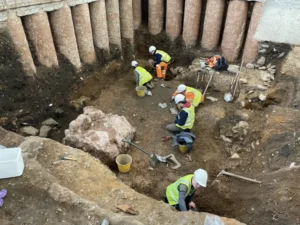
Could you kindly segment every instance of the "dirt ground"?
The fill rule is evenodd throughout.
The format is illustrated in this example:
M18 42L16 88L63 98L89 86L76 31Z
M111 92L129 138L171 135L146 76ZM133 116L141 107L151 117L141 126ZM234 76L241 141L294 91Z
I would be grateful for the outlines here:
M269 224L280 225L284 224L295 225L300 224L299 204L300 200L298 176L298 169L288 169L292 162L300 163L299 144L300 134L298 110L291 109L289 104L272 103L280 106L268 106L255 110L251 107L247 110L241 108L240 104L227 103L223 102L223 94L217 90L209 90L208 95L218 98L217 102L206 101L196 109L196 123L193 130L197 137L192 152L188 154L181 154L178 149L171 146L171 142L162 142L161 137L169 134L165 129L166 125L174 121L174 116L170 114L168 108L162 109L158 107L158 103L168 103L171 95L178 85L176 81L157 82L152 97L137 98L134 88L133 73L128 62L121 63L116 61L106 65L100 70L96 68L86 69L84 73L75 75L72 71L67 68L57 71L42 71L41 74L48 75L31 86L30 81L24 77L18 66L11 68L17 60L17 56L10 54L0 59L4 68L0 85L0 95L8 96L0 105L2 127L17 132L21 122L30 122L37 126L45 119L52 117L58 121L63 126L51 138L58 141L62 139L64 130L72 119L76 117L79 113L69 107L69 101L87 95L91 100L87 105L93 105L107 113L122 115L138 130L134 142L146 150L161 155L173 153L182 165L177 171L163 164L154 169L150 168L148 157L138 150L133 148L128 149L133 158L132 170L127 174L121 174L117 172L116 165L108 165L124 183L141 193L159 200L164 194L165 188L179 177L191 173L198 168L205 168L209 174L209 182L208 187L197 192L195 200L199 210L233 218L248 224ZM174 52L180 45L180 41L169 46L165 37L141 39L137 36L137 59L144 58L147 53L147 47L151 44L167 46L164 50ZM223 142L219 134L228 132L227 128L231 128L243 119L241 113L249 114L249 128L246 135L236 137L232 136L232 143ZM233 178L223 176L216 178L221 169L262 181L262 184L254 184ZM192 52L186 51L185 57L174 57L173 65L189 65L200 49L196 49ZM33 199L38 207L32 208L33 212L39 208L42 215L52 202L40 203L46 193L39 193ZM0 52L11 52L9 41L3 41L0 46ZM14 199L20 201L19 207L23 210L27 208L30 217L30 208L23 199ZM63 117L58 116L54 113L56 108L61 108L65 111ZM26 189L21 189L14 196L26 195ZM230 159L231 155L236 152L240 155L240 159ZM11 218L16 216L7 211L6 218ZM54 218L58 213L54 211L47 214ZM161 82L166 84L171 88L164 88L160 87ZM294 97L295 91L291 89L289 94ZM32 224L41 223L36 221L32 217ZM211 53L201 52L204 57ZM55 107L49 107L49 103L54 103ZM66 206L62 204L60 208L64 210ZM9 39L4 35L3 40ZM45 221L49 216L44 216ZM70 211L74 209L65 209Z
M268 130L268 124L282 117L275 112L292 110L291 118L295 117L295 122L299 123L296 117L298 111L282 107L269 106L260 110L242 110L240 104L227 103L223 101L223 94L215 90L209 90L208 95L218 98L217 102L206 101L196 109L196 122L193 131L197 137L192 152L188 154L181 154L177 148L172 146L170 141L166 142L161 141L161 137L169 134L165 129L166 125L174 121L174 115L170 115L169 108L162 109L157 105L161 103L168 103L172 93L179 83L175 81L156 82L153 96L137 97L134 88L133 73L129 71L107 88L89 104L97 107L107 113L111 113L125 116L130 123L138 130L133 142L150 152L154 152L159 155L167 155L173 153L182 165L177 171L163 164L154 169L151 168L147 156L135 148L130 148L129 153L133 158L132 170L127 174L118 173L114 164L109 166L124 183L141 193L159 200L164 194L165 188L179 177L191 173L198 168L205 168L209 174L209 183L208 187L199 191L196 196L195 200L198 206L199 210L237 219L248 224L299 224L300 220L298 207L300 198L297 177L297 172L288 168L290 163L299 161L299 145L294 143L294 149L286 155L279 149L284 149L283 142L276 142L277 138L266 142L265 133L275 134L276 130ZM220 130L230 127L243 120L238 112L249 114L249 127L248 134L241 139L233 138L233 143L226 143L220 137ZM222 169L241 175L262 181L262 184L256 184L234 178L224 177L216 177ZM80 88L77 93L88 96L93 88L87 80L85 85ZM229 159L236 149L241 159ZM161 83L167 84L170 88L160 88ZM294 137L285 141L296 143ZM277 127L285 131L287 127ZM281 169L286 172L275 172ZM293 132L297 133L296 126ZM146 64L146 60L141 62Z

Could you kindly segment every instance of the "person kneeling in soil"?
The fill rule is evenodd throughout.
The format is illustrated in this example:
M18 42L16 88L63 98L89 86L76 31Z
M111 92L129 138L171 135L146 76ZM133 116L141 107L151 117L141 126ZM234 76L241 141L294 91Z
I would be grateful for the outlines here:
M180 178L175 182L169 185L166 189L166 194L164 198L164 201L174 207L176 210L181 211L186 211L190 209L197 210L196 204L192 201L192 200L195 190L200 188L201 187L206 187L208 178L208 175L206 171L202 169L198 169L193 173L195 174L190 174Z
M169 54L161 50L157 50L155 46L150 46L149 49L149 53L155 56L155 61L153 65L156 69L157 78L165 80L166 76L166 72L169 64L170 64L171 60L171 58Z
M199 90L195 89L196 88L189 87L183 84L181 84L176 88L178 89L174 92L172 97L171 100L174 100L175 96L179 94L181 94L185 96L187 102L189 102L195 107L197 107L200 103L204 101L204 98L202 94Z
M131 65L134 69L134 74L135 78L136 86L145 86L149 89L153 89L154 88L154 84L152 80L153 78L152 76L147 70L140 66L138 66L138 62L134 60L131 63Z
M177 94L174 99L177 106L180 110L176 117L175 123L174 123L167 125L166 129L171 133L175 135L183 131L190 132L193 127L195 119L195 109L193 105L191 105L191 103L186 101L185 96L181 94Z

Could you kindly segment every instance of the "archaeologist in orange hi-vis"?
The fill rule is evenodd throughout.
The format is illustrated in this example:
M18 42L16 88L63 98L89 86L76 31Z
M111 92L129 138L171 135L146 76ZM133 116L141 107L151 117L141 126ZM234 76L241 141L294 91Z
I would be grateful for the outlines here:
M166 72L169 64L171 60L171 59L170 55L165 52L161 50L157 50L155 46L150 46L149 49L149 53L155 56L154 67L156 68L156 72L158 79L162 79L165 80L166 76Z
M188 132L190 132L193 127L195 120L195 109L193 105L185 100L185 96L181 94L177 94L174 99L177 106L180 110L177 115L174 123L170 124L166 126L167 131L175 135L183 131Z
M153 89L155 85L154 84L152 81L153 79L152 75L145 69L143 67L139 66L137 61L135 60L134 59L131 63L131 65L134 69L134 74L136 86L145 86L150 89Z
M180 178L175 182L169 185L166 190L166 196L164 197L164 201L172 206L177 210L180 211L197 210L196 204L192 201L192 199L196 189L203 188L207 186L208 175L206 171L202 169L198 169L192 174L191 174L184 176Z
M185 97L187 102L189 102L195 107L197 107L200 103L204 101L204 98L202 94L199 90L195 89L196 88L189 87L183 84L181 84L176 88L178 89L174 92L172 97L171 100L174 100L175 96L179 94L183 94Z

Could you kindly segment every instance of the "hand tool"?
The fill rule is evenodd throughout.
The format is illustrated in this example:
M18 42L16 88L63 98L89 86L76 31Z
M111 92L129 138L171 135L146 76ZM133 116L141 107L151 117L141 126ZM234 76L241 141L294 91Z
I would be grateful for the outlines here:
M168 163L170 163L174 165L175 166L170 166L174 169L176 169L180 167L181 165L177 159L176 158L174 154L172 154L165 156L160 156L156 154L152 153L150 153L141 148L133 143L129 140L127 139L123 139L122 141L131 145L135 147L150 157L150 165L151 163L152 167L156 167L157 166L159 162Z
M242 176L227 172L224 170L223 170L216 176L218 177L222 175L225 175L234 177L245 180L252 182L261 184L263 182L252 179Z

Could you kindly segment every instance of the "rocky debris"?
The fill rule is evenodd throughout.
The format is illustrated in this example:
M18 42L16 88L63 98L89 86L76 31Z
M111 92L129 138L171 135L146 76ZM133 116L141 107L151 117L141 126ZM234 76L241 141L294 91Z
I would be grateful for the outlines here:
M218 100L218 99L211 96L207 96L209 97L204 97L207 99L213 102L219 101Z
M261 47L264 48L268 48L271 47L267 44L261 44Z
M266 49L263 49L259 50L259 53L266 53L267 50Z
M283 52L279 54L277 58L279 59L284 57L285 53L286 52Z
M74 100L70 102L71 107L72 107L77 111L79 111L85 106L88 101L90 101L90 98L89 98L85 96L82 96L78 99Z
M269 68L268 71L269 73L273 75L274 73L275 75L276 70L274 69Z
M265 65L266 59L266 58L262 56L262 58L261 56L259 60L258 58L257 64L261 66Z
M251 63L247 63L246 66L246 68L250 69L254 69L256 67Z
M260 77L262 81L266 81L270 82L274 80L275 78L273 77L275 76L267 73L260 73Z
M260 101L265 101L267 97L265 96L267 95L260 94L258 97Z
M51 126L46 125L42 125L41 129L40 127L39 136L42 137L48 137L49 135L50 130L51 132Z
M215 129L215 127L219 121L225 117L225 111L224 107L218 104L210 104L200 110L197 110L196 113L196 120L201 121L201 126L206 129Z
M239 118L244 121L248 121L250 117L249 116L249 115L246 111L242 110L238 110L234 112L234 115L238 117Z
M239 159L241 157L236 153L235 153L229 158L234 159Z
M257 90L264 91L266 91L268 88L262 85L258 85L256 86Z
M151 67L155 66L154 65L154 60L153 59L149 59L148 61L148 65Z
M52 118L50 118L42 122L42 125L50 126L51 127L57 126L60 124Z
M125 144L122 140L125 138L131 140L133 137L135 132L135 128L131 126L124 116L121 116L109 114L105 114L100 110L99 110L94 107L85 107L82 114L77 117L77 119L72 121L69 126L69 129L65 130L65 137L62 142L71 146L79 148L85 151L89 152L96 157L101 159L102 162L108 165L114 162L115 158L121 153L125 152Z
M231 139L226 137L225 135L220 135L220 138L224 141L230 143L232 143L232 140Z
M239 69L239 66L237 65L230 64L227 70L232 73L238 73Z
M248 82L248 80L244 78L240 78L239 81L243 84L247 84Z
M32 126L25 126L20 128L20 133L25 136L36 136L39 132L39 130Z
M257 68L260 70L264 70L268 69L264 66Z

